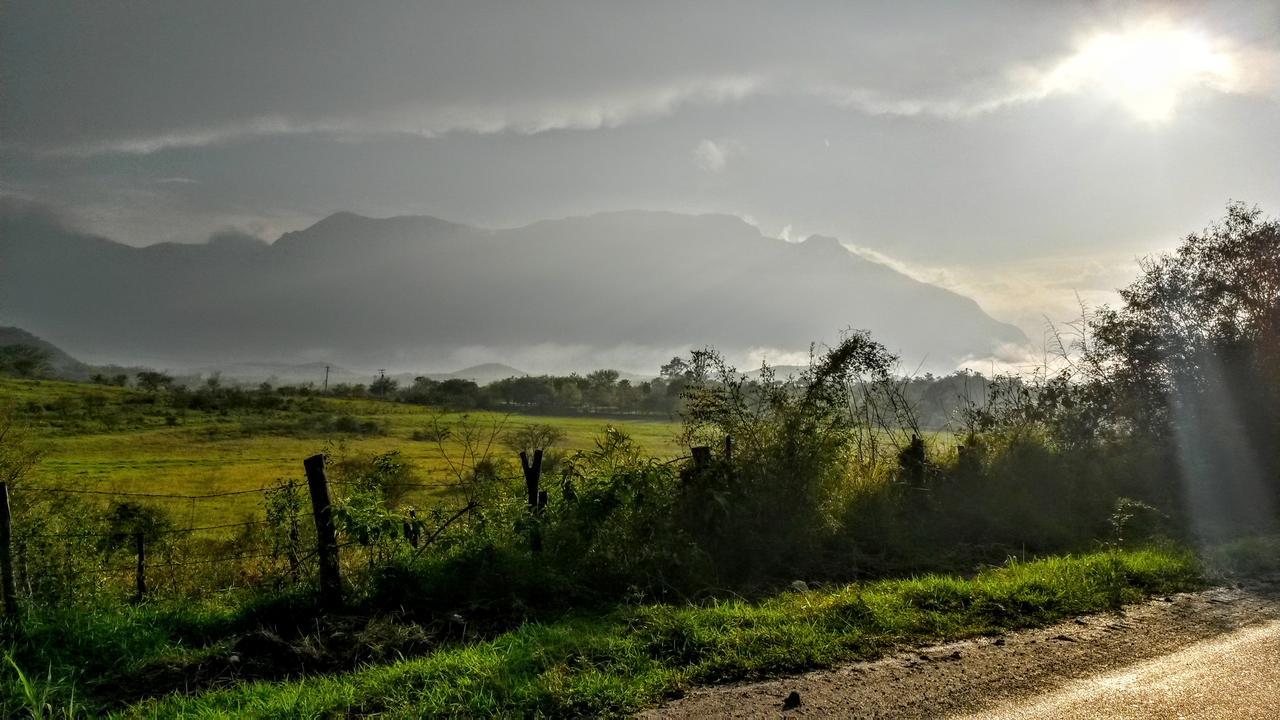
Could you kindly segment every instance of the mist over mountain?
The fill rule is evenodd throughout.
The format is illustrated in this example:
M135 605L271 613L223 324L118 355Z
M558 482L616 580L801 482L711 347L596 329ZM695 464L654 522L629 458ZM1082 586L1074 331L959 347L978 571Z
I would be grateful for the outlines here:
M833 341L842 327L866 328L911 366L946 369L1027 339L1017 328L994 320L969 298L909 278L893 269L851 253L833 238L814 237L797 244L769 238L736 216L630 211L546 221L514 229L488 230L419 215L376 219L340 212L270 244L237 234L219 235L202 244L161 244L138 248L73 230L39 209L9 206L0 215L0 320L50 338L80 358L194 366L239 362L336 362L351 367L417 371L499 361L537 372L613 367L650 373L663 358L710 344L735 357L763 353L782 363L807 350L811 341Z

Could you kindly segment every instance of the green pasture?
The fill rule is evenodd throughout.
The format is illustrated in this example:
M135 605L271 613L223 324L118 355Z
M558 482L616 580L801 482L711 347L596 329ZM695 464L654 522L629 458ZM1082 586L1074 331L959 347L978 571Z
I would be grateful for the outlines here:
M32 482L36 485L98 491L198 495L267 487L280 479L301 478L303 458L332 447L353 455L374 454L397 450L414 466L420 483L455 483L454 469L470 462L460 423L468 423L493 460L510 463L515 475L518 459L501 443L501 434L531 423L554 425L566 434L561 450L571 451L590 447L607 424L622 428L657 457L678 456L677 423L651 419L535 416L492 412L448 413L422 406L370 400L315 399L322 412L378 423L380 434L292 433L259 426L289 426L303 411L174 412L162 406L138 404L147 394L131 389L62 382L0 379L0 401L14 405L43 455ZM167 505L183 514L195 512L202 523L229 522L259 512L260 499L255 493L197 501L153 497L146 502ZM442 441L412 439L415 433L430 430L434 423L451 431ZM433 493L449 493L449 489L418 491L416 500L427 503Z

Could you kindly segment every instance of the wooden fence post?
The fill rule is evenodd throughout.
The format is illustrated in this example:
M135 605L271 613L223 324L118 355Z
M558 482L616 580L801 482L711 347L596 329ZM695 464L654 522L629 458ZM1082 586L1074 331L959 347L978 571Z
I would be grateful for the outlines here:
M530 544L532 552L537 553L541 551L542 544L538 517L547 502L547 494L539 488L544 453L543 449L535 449L532 463L530 463L527 453L522 451L520 455L521 464L525 479L527 495L527 504L534 521L530 533Z
M526 484L528 507L532 510L537 509L539 502L539 489L543 455L543 450L535 448L532 465L529 461L527 453L522 451L519 455Z
M0 481L0 582L2 586L5 615L10 619L17 619L18 609L11 554L11 547L12 524L7 483Z
M136 589L134 601L139 604L144 601L147 591L145 572L145 545L143 533L140 531L135 533L136 557Z
M404 522L403 527L405 537L413 548L417 549L420 540L421 532L421 528L417 521L416 508L411 507L408 511L408 520Z
M711 452L711 448L706 446L691 447L691 453L694 464L695 470L700 471L705 469L710 466L712 457Z
M731 464L733 451L733 439L731 435L726 435L724 442L724 462L727 464Z
M317 546L320 574L320 604L326 609L340 608L343 603L336 530L333 520L331 499L325 471L325 461L322 453L304 459L304 466L309 488L317 534Z

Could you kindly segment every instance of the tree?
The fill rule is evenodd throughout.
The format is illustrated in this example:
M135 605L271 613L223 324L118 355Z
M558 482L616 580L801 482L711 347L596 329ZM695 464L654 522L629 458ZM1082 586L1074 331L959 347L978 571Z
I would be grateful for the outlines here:
M678 356L672 358L669 362L661 366L660 371L660 375L664 380L671 381L686 377L690 369L689 364L682 358Z
M533 451L540 449L545 451L550 450L565 440L566 436L564 431L554 426L547 424L532 423L507 432L503 437L503 444L514 453L526 452L532 455Z
M1176 251L1144 260L1139 278L1121 292L1122 306L1102 309L1090 324L1093 340L1086 359L1099 377L1100 398L1111 415L1125 419L1135 430L1165 449L1184 495L1184 506L1202 536L1253 525L1260 529L1275 519L1273 509L1280 506L1280 452L1274 440L1280 433L1280 222L1242 203L1231 203L1223 220L1185 238Z
M34 346L19 344L0 347L0 373L26 378L41 377L49 372L49 353Z
M724 456L695 472L682 487L683 523L726 574L748 576L759 568L807 556L838 526L842 495L852 484L850 474L876 463L874 447L888 433L900 433L901 429L886 425L899 416L890 373L898 359L864 332L846 332L836 346L814 356L809 367L793 382L778 381L766 365L758 381L748 380L713 350L696 350L688 366L706 379L685 388L683 445L724 448L726 436L733 440L732 460Z
M398 382L392 378L383 375L381 375L371 383L369 389L371 394L375 396L384 398L394 393L398 386Z
M172 377L163 372L146 370L136 373L137 386L141 389L148 392L157 392L162 389L172 388L174 382Z
M105 517L108 530L102 541L103 549L109 552L120 548L132 548L135 538L140 534L145 544L154 544L173 529L173 523L162 509L133 502L115 502Z
M1091 323L1093 342L1089 358L1111 383L1119 398L1117 410L1127 411L1156 429L1168 418L1169 400L1200 392L1220 378L1273 393L1280 385L1280 223L1241 203L1231 203L1223 220L1200 233L1189 234L1175 252L1144 259L1140 277L1121 291L1122 305L1118 308L1102 308Z
M18 424L16 413L11 407L0 406L0 481L7 483L11 489L22 481L39 462L40 452L33 447L25 432Z

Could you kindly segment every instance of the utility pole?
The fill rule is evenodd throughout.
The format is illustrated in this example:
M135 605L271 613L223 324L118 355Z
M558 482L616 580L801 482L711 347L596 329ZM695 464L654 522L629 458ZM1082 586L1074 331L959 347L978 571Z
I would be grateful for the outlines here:
M327 364L325 367L325 371L323 387L323 392L327 393L330 369L330 365Z

